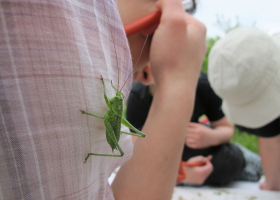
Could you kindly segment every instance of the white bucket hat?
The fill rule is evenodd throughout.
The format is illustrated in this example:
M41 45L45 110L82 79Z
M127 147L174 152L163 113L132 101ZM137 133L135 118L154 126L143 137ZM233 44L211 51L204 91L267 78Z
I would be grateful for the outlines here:
M258 128L263 126L272 121L280 115L280 41L279 36L274 38L269 36L265 33L253 28L238 28L228 33L225 37L217 42L212 49L209 56L209 67L208 72L210 84L214 90L223 100L222 109L230 121L235 124L250 128Z

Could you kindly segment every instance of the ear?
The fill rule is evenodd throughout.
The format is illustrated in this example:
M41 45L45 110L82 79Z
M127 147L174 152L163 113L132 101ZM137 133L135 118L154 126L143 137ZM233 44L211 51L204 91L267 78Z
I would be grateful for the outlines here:
M152 74L150 66L150 64L147 64L142 70L138 72L135 78L136 80L140 82L144 85L149 85L154 84L154 80Z

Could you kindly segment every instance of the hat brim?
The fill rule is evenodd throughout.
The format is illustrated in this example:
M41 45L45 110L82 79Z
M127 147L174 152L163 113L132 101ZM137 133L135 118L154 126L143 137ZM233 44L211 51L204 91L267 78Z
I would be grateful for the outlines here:
M263 126L267 124L275 119L280 116L280 69L277 73L271 83L267 88L262 95L250 102L244 105L234 105L230 104L226 101L223 101L222 108L228 119L231 123L249 128L258 128Z

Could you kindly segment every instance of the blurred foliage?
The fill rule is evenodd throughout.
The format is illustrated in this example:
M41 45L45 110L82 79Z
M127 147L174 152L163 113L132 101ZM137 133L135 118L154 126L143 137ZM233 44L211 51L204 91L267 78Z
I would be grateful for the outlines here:
M209 54L211 50L214 45L220 38L221 37L218 37L214 38L208 38L206 42L207 42L207 50L203 63L201 71L202 71L207 74L208 70L208 60Z

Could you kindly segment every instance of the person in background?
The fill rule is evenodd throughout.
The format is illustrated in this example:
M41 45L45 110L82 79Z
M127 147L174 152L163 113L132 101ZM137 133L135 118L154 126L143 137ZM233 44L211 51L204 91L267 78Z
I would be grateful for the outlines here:
M187 177L182 183L201 185L203 184L219 186L225 185L234 179L242 180L259 181L261 171L260 164L260 158L245 148L246 153L246 160L244 160L243 153L239 147L229 142L233 135L234 130L232 125L228 122L226 117L220 108L222 103L221 99L215 94L210 85L206 74L201 71L199 78L196 93L194 109L185 139L185 145L182 156L182 161L192 161L188 159L199 159L206 165L195 167L185 167ZM128 121L133 125L139 129L143 128L153 100L153 94L156 87L149 65L147 65L141 73L136 74L134 78L137 82L133 86L128 99L126 115ZM210 122L208 126L198 122L201 115L206 115ZM168 117L177 119L176 112L165 113ZM213 155L211 161L206 161L205 156ZM181 101L185 103L184 99L174 99L175 102ZM256 163L249 167L246 163Z
M240 27L231 31L222 39L217 42L212 49L209 56L209 81L214 90L223 100L222 109L228 117L230 122L237 125L241 129L258 136L259 138L259 149L265 177L265 181L260 184L260 188L264 190L280 190L280 109L280 43L279 36L272 37L257 29Z

